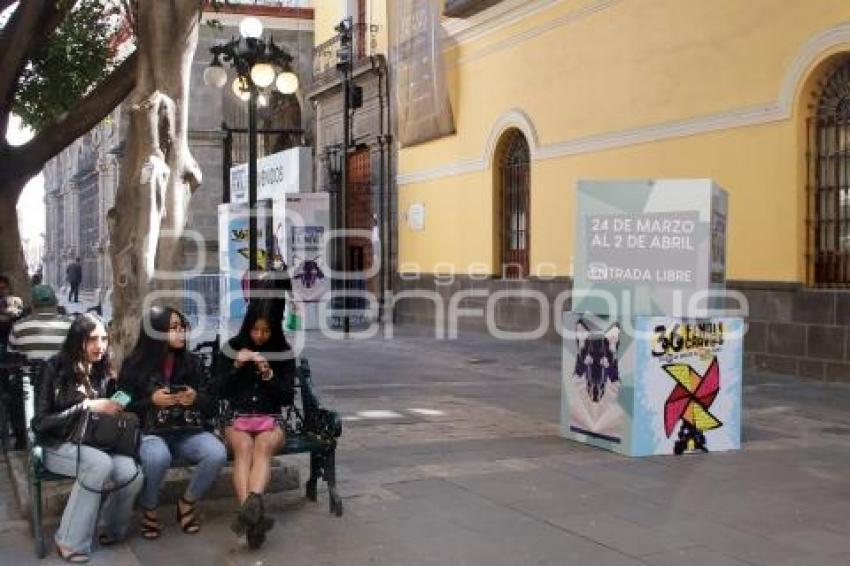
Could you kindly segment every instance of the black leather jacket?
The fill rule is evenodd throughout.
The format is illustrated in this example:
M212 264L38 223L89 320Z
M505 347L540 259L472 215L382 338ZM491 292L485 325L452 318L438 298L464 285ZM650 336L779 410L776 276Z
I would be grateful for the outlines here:
M274 376L266 382L261 378L255 363L245 364L239 368L234 367L234 361L222 351L216 365L218 372L221 398L228 401L230 411L242 414L280 414L282 407L291 405L294 399L294 376L296 367L294 357L283 360L269 360ZM229 344L235 352L243 347L234 338Z
M118 389L124 391L130 395L131 401L126 409L137 414L144 431L147 426L146 421L152 407L152 397L155 390L165 387L165 381L161 367L146 374L138 373L125 364L118 381ZM213 416L217 410L216 396L214 391L210 391L208 384L202 383L202 372L199 361L195 355L186 352L175 361L175 365L169 382L170 386L186 385L192 388L198 393L193 408L199 411L206 417Z
M68 439L84 410L83 406L86 396L77 389L78 385L72 370L57 354L52 357L44 364L39 384L39 393L32 427L40 443L50 446L62 443ZM96 398L104 396L106 385L104 366L97 364L90 379Z

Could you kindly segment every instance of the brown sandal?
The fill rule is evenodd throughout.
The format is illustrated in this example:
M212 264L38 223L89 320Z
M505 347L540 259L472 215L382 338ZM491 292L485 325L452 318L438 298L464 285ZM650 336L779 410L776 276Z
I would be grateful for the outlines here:
M199 532L200 528L200 523L196 516L196 503L186 500L185 497L181 497L177 505L177 521L184 533L189 534L195 534ZM181 504L189 509L184 512L181 511Z
M152 515L155 510L143 510L143 515L141 525L141 536L146 540L154 540L159 538L161 534L161 529L158 516Z

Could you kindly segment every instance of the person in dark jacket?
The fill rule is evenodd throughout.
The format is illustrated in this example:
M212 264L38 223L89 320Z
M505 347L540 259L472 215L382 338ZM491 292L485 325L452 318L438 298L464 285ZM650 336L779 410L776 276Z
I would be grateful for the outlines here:
M105 397L109 362L105 359L107 335L102 322L94 315L82 314L71 325L60 352L47 361L42 372L37 407L32 427L45 449L45 467L52 472L76 478L54 539L59 554L64 560L74 563L88 562L103 489L116 489L109 494L101 515L105 529L98 540L103 547L123 540L128 531L134 501L142 485L141 473L132 458L121 455L112 455L86 445L79 445L68 440L86 411L115 415L123 409L121 405Z
M66 270L66 278L70 287L68 301L70 302L79 303L79 290L82 280L82 270L81 259L78 257L75 262L70 263Z
M231 339L223 349L218 362L220 397L228 403L229 417L224 432L226 441L233 451L233 486L241 508L232 528L239 536L245 534L251 547L259 547L265 539L265 534L273 525L273 520L264 516L262 496L270 479L271 459L283 445L282 409L293 402L295 365L293 354L283 334L281 317L272 304L257 301L250 303L238 335Z
M162 484L173 457L196 464L194 474L178 504L176 513L178 524L186 534L196 534L201 528L196 512L196 504L210 488L227 458L225 447L216 436L202 429L199 417L208 416L214 413L216 405L215 394L202 384L202 374L199 362L186 348L186 320L181 313L169 307L153 306L145 314L137 343L122 367L119 378L119 386L130 394L131 400L128 409L138 413L144 432L139 453L146 480L138 503L144 513L141 526L143 539L153 540L160 536L161 529L157 510ZM176 427L163 428L159 418L175 413L183 419Z

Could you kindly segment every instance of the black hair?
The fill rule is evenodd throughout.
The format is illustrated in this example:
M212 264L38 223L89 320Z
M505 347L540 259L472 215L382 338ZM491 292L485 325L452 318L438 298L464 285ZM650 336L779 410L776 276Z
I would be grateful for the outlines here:
M67 372L74 377L76 383L81 383L86 376L85 368L86 358L86 344L91 333L96 329L98 325L103 326L102 320L94 314L85 313L77 316L70 325L68 332L59 352L60 363ZM103 359L93 364L90 376L101 375L107 372L109 361L105 354Z
M172 315L176 314L184 327L188 329L188 324L185 317L180 311L168 306L153 306L144 314L136 344L122 367L122 373L146 375L161 368L168 353L171 352L176 356L175 361L178 365L182 364L185 358L189 355L185 346L179 350L173 350L168 344L167 339Z
M256 300L250 302L239 331L234 340L238 345L255 351L278 352L289 351L289 347L284 336L282 326L282 317L276 305L271 301ZM265 320L269 325L271 332L269 340L262 346L254 344L250 336L251 329L258 320Z

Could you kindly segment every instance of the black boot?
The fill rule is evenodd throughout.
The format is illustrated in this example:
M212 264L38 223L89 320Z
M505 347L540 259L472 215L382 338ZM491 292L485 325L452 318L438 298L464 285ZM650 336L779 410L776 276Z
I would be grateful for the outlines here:
M234 522L231 526L231 530L238 536L243 536L252 526L257 524L261 520L263 512L262 506L263 506L262 500L260 495L255 493L250 493L243 503Z
M252 522L247 526L246 537L249 547L253 549L259 548L266 541L266 532L270 530L274 525L274 518L265 517L263 501L261 495L252 493L249 497L255 496L255 500L259 503L255 503L259 510L256 520Z

